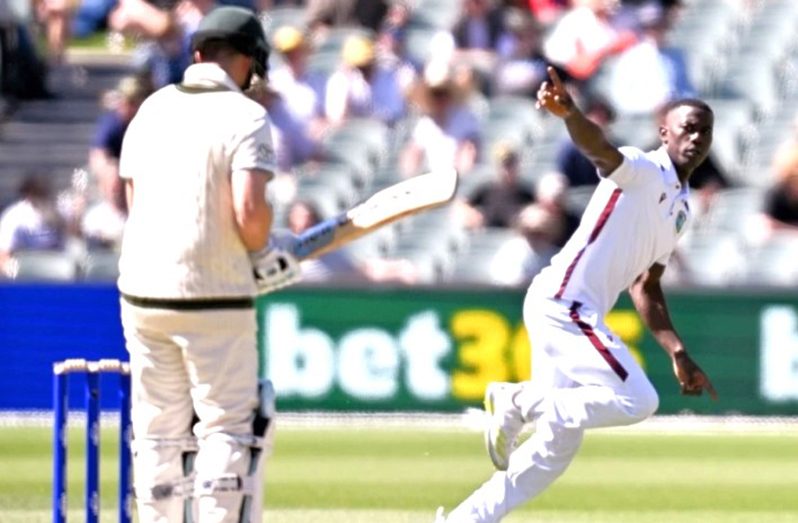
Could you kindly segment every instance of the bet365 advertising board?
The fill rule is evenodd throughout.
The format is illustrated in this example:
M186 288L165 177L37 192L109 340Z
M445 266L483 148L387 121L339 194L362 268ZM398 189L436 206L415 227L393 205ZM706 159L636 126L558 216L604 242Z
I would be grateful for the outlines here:
M522 316L523 291L412 289L386 291L297 289L262 298L257 309L261 328L262 371L274 381L282 409L341 410L345 411L386 410L460 411L467 406L479 406L487 382L528 379L535 368ZM670 292L668 300L672 316L691 353L711 377L720 395L720 402L680 396L667 356L652 338L626 296L606 319L607 325L626 342L660 393L660 413L798 414L798 298L790 294L718 294Z
M521 316L523 291L479 289L456 290L411 288L392 290L294 288L261 298L258 305L263 372L272 378L279 393L278 406L281 410L392 411L459 411L468 406L479 406L485 385L492 380L524 380L535 370ZM661 395L660 413L695 412L699 413L784 414L798 415L798 294L793 292L688 293L674 290L667 294L673 318L690 351L710 375L720 395L720 402L679 396L667 357L653 340L625 296L605 320L639 358ZM119 293L113 285L0 284L0 351L3 355L3 378L0 382L0 410L50 409L52 401L52 362L69 357L100 358L127 358L119 318ZM113 408L117 401L112 377L104 381L103 408ZM74 386L70 400L76 407L82 404L82 387Z

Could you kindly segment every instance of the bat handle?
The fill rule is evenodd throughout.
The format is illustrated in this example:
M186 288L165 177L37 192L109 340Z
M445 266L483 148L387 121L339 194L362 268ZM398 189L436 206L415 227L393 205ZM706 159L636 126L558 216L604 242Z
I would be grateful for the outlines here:
M320 249L326 246L333 240L336 230L350 220L345 212L339 215L322 221L303 232L297 236L291 250L294 255L299 259L307 258Z

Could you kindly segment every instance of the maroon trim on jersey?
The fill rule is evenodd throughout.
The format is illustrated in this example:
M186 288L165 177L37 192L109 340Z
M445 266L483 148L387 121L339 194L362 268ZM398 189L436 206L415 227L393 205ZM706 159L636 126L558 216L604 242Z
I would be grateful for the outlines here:
M607 203L601 213L589 237L587 243L577 254L566 270L562 281L557 293L555 295L555 299L561 299L564 292L576 266L588 246L595 241L605 225L614 209L617 202L622 192L621 188L616 188L611 195Z
M582 321L577 310L582 305L578 302L574 302L570 308L570 316L572 320L589 340L603 358L623 382L628 377L628 373L622 365L613 355L606 346L604 346L595 333L591 325Z

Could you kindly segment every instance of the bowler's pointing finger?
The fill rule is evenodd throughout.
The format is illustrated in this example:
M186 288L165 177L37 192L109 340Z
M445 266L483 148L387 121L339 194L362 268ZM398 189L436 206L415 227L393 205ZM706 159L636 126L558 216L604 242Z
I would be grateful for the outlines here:
M555 68L551 66L548 66L547 69L548 74L554 85L555 89L559 90L563 90L564 88L563 84Z
M713 385L707 376L706 378L705 376L705 382L703 387L711 398L712 400L717 401L718 399L718 395Z

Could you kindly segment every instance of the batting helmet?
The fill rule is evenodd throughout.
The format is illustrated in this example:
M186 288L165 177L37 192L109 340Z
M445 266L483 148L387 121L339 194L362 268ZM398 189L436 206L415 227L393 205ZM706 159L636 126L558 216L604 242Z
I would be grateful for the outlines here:
M246 56L253 58L253 73L265 78L268 65L269 47L261 23L252 11L241 7L225 6L214 9L208 13L201 21L191 40L192 50L196 51L206 42L213 40L220 40L226 42L237 51Z

